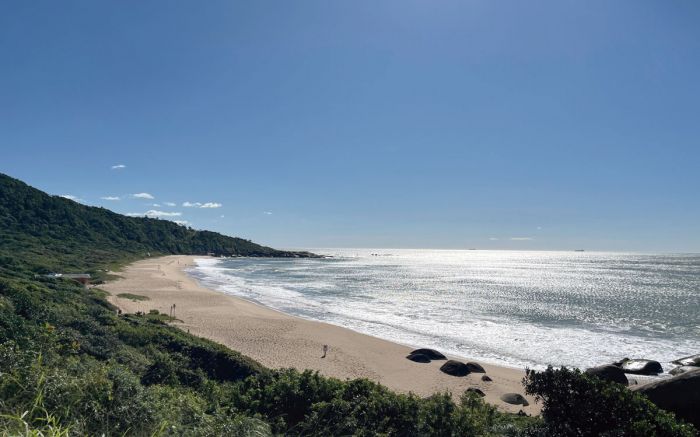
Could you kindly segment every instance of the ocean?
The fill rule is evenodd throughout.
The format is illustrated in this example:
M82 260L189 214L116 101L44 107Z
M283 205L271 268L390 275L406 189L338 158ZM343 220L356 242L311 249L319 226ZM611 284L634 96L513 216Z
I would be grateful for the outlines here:
M330 323L406 345L435 348L449 354L501 365L541 369L551 364L582 368L616 361L625 357L653 359L661 362L666 372L672 368L671 360L700 352L700 254L661 254L519 251L354 249L309 249L316 253L331 256L325 259L268 259L252 258L200 259L188 273L207 287L303 318Z

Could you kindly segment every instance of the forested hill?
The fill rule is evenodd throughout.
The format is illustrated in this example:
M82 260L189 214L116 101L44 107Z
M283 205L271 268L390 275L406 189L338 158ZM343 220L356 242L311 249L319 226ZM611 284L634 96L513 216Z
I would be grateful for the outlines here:
M38 267L63 269L78 268L89 265L104 264L133 257L141 257L148 252L152 254L203 254L212 253L225 256L306 257L315 256L307 252L296 252L280 251L256 244L248 240L226 236L215 232L194 230L167 220L125 216L100 207L86 206L58 196L52 196L0 172L0 255L7 258L20 258ZM62 259L59 265L57 259Z

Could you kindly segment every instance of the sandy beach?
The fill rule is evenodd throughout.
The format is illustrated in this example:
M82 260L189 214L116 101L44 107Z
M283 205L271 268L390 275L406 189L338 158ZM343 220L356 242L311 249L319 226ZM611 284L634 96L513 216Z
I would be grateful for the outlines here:
M194 334L223 344L250 357L271 368L292 368L317 370L324 375L340 378L368 378L399 392L411 392L424 397L447 389L457 397L466 389L472 387L481 389L486 395L485 400L505 411L516 412L521 409L530 414L538 414L539 406L529 397L530 406L510 405L499 400L502 394L510 392L524 394L521 382L525 370L497 366L481 363L493 381L484 383L479 372L463 377L448 376L438 369L445 361L434 361L428 364L415 363L404 358L414 348L359 333L342 327L298 318L250 302L202 287L185 273L185 269L194 264L195 256L169 256L140 261L127 266L117 274L122 278L100 286L104 290L110 293L109 300L125 312L149 311L154 308L167 315L172 304L176 305L175 315L178 320L175 325ZM137 301L118 297L122 292L146 296L149 300ZM323 359L323 345L329 345L328 355Z

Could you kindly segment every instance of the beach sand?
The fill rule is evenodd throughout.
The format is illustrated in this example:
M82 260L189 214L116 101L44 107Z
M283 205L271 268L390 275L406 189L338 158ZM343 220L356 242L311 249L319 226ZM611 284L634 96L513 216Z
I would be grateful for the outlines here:
M445 361L434 361L428 364L415 363L404 358L413 348L359 333L348 329L325 323L306 320L279 312L251 302L202 287L183 270L195 264L196 256L169 256L136 262L115 273L122 278L100 286L104 290L110 293L109 300L124 311L131 313L156 309L165 314L169 313L171 305L175 304L175 317L181 321L173 324L193 334L221 343L254 359L270 368L289 368L318 370L321 374L342 379L365 378L378 382L398 392L427 396L448 390L457 398L469 387L480 388L486 395L485 400L504 411L517 412L521 409L530 414L538 414L541 407L528 397L529 407L506 404L499 399L501 394L511 392L525 394L521 382L525 370L497 366L481 363L493 382L481 381L482 374L474 373L464 377L449 376L438 369ZM130 293L149 297L147 301L134 301L116 296L121 293ZM329 345L327 356L323 359L323 345Z

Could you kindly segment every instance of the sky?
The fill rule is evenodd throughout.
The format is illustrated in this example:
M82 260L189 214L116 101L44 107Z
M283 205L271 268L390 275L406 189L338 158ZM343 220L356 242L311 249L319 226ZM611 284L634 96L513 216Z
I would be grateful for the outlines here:
M356 247L700 252L700 3L696 1L376 1L85 1L0 2L0 171L50 193L123 213L156 216L282 248Z

